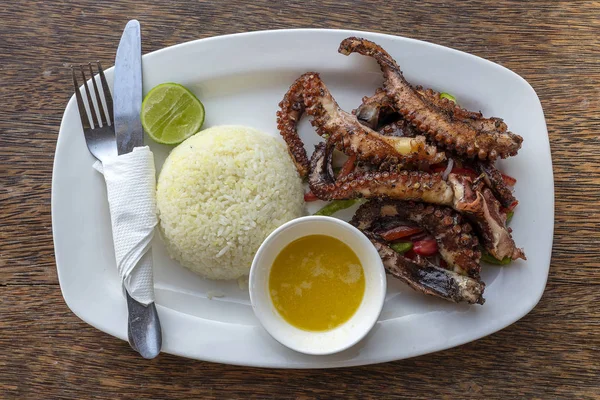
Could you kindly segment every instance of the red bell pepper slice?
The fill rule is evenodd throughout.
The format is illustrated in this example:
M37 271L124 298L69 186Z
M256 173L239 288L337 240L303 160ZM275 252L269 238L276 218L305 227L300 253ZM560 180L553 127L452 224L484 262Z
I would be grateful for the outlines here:
M508 175L501 173L502 178L505 184L512 187L513 186L516 184L517 180L514 178Z
M355 155L351 155L347 160L342 167L337 177L337 179L341 178L349 174L354 171L357 158L357 156Z
M304 194L304 201L307 202L312 202L320 199L310 191L308 191L308 192Z
M411 236L422 232L422 229L418 227L406 226L399 226L394 228L380 234L383 239L387 241L392 241Z

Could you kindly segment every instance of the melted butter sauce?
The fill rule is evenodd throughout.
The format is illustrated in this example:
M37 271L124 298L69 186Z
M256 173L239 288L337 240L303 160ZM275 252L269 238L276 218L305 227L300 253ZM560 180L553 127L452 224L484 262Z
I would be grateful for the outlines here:
M351 248L336 238L324 235L310 235L293 241L281 251L274 261L269 278L269 290L272 301L280 315L289 323L301 329L313 331L323 331L332 329L349 320L359 307L365 293L365 281L363 268L358 258Z

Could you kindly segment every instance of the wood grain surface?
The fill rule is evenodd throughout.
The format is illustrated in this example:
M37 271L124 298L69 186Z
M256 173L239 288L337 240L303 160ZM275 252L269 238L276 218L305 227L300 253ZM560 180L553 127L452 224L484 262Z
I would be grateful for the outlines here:
M392 398L600 398L600 250L600 197L600 138L597 128L600 118L600 2L568 1L455 2L385 0L368 2L318 1L193 2L107 1L49 1L4 3L0 10L0 399L120 398ZM53 250L50 211L51 176L55 144L63 110L72 93L67 64L97 60L111 66L122 29L129 18L139 18L144 30L144 53L193 39L246 31L299 27L346 28L395 34L434 42L481 56L508 67L529 81L540 97L547 118L554 164L556 215L552 264L546 291L538 306L519 322L491 336L457 348L404 361L347 369L311 371L268 370L214 364L165 355L151 361L141 360L126 344L83 323L65 305L58 285Z

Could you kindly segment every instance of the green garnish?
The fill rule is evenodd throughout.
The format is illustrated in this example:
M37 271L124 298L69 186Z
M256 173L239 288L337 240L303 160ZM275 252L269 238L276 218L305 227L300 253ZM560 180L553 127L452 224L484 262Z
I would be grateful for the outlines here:
M457 103L457 101L455 97L447 93L444 92L440 94L440 98L443 99L447 99L455 103Z
M510 222L512 219L514 215L514 211L508 211L506 218L506 224L510 223Z
M389 245L391 248L398 253L402 254L412 249L414 247L413 246L412 242L400 242Z
M331 202L322 208L313 215L330 216L339 211L350 207L357 203L360 199L350 199L348 200L335 200Z
M510 264L512 260L509 256L505 257L501 260L498 259L494 257L485 251L482 252L481 261L483 261L491 264L500 265L505 265Z

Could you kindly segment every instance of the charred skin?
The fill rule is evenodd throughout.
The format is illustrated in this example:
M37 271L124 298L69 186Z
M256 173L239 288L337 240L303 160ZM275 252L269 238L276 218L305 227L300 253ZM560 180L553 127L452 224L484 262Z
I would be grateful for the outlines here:
M493 117L489 118L485 118L480 112L475 112L464 109L452 101L446 98L442 98L440 93L433 90L418 86L413 89L420 95L422 99L449 114L452 119L461 121L477 130L492 133L503 133L507 131L507 126L502 119ZM395 108L395 103L387 94L384 89L377 89L375 93L369 97L365 96L362 100L362 104L352 112L356 115L360 122L372 129L379 130L382 126L403 118Z
M383 89L379 88L371 97L364 96L362 100L362 104L352 112L362 124L374 130L378 130L383 125L396 120L401 117L395 110L393 106L393 100L391 100Z
M473 186L469 177L449 173L448 181L444 181L440 174L432 174L419 171L409 171L389 172L371 171L349 174L335 181L331 164L333 145L322 143L317 145L311 159L309 183L312 193L322 200L349 199L362 197L371 199L376 198L382 199L411 200L451 207L455 210L466 215L478 228L484 239L484 246L491 254L499 259L506 257L526 259L523 252L517 248L506 225L504 216L499 211L500 205L488 189L478 185Z
M356 155L358 160L377 165L383 163L393 164L407 168L426 168L430 165L439 163L445 159L445 153L437 151L435 147L426 143L424 136L412 137L391 137L383 135L362 125L355 116L341 110L329 91L317 73L309 72L298 78L291 86L279 105L280 109L277 113L278 128L287 145L293 161L301 177L306 177L308 173L309 163L306 151L303 143L297 132L297 125L304 111L312 117L311 124L315 126L318 134L330 136L328 140L336 144L338 149L348 155Z
M310 74L304 74L297 79L290 87L279 104L280 109L277 113L277 125L280 133L286 143L292 159L301 177L304 178L308 175L309 163L308 157L303 143L297 132L297 125L305 109L304 105L303 90L303 82Z
M419 85L414 88L417 93L425 100L431 103L441 109L453 114L457 119L464 120L473 120L483 118L482 112L474 112L462 108L452 101L446 98L441 98L441 93L428 88L425 88Z
M399 119L395 121L390 122L380 127L378 130L379 133L386 136L414 137L415 137L419 134L414 127L407 121L403 119Z
M356 52L360 54L372 57L378 62L384 75L384 87L388 96L394 100L395 107L403 117L409 121L419 130L426 133L431 140L444 147L466 157L492 160L516 155L522 143L522 137L511 132L493 133L479 130L454 117L452 113L435 105L420 94L405 80L399 67L389 54L378 45L368 40L351 37L341 42L339 52L346 55Z
M369 97L365 96L362 100L362 104L353 112L362 124L377 130L382 135L391 136L414 137L420 133L394 110L391 100L383 89L377 89L375 93ZM502 133L507 131L507 125L499 118L484 118L481 113L469 111L460 107L450 100L440 97L440 93L429 89L424 89L418 86L414 89L424 98L440 108L444 109L453 114L457 118L481 130ZM508 208L514 205L517 201L512 193L512 189L506 185L499 170L495 167L494 162L476 160L470 164L481 174L484 174L486 184L491 188L495 196L504 207ZM469 160L463 159L463 163L469 164Z
M477 162L476 167L479 173L483 174L486 183L492 190L495 196L504 207L509 208L513 206L517 201L515 197L513 196L511 188L507 186L499 170L490 162Z
M475 112L464 109L449 99L440 97L441 94L431 89L426 89L419 86L414 89L423 99L428 102L449 114L451 118L456 120L461 121L479 131L490 133L502 134L507 132L507 126L501 118L492 117L490 118L486 118L479 112Z
M336 181L333 177L333 171L331 165L333 149L333 144L322 143L316 146L311 161L309 180L311 191L319 198L323 200L346 199L363 197L368 198L375 198L386 197L407 200L415 200L444 205L452 203L453 195L451 187L443 180L439 174L431 174L419 171L407 171L391 172L369 171L361 173L352 173Z
M388 245L371 232L365 231L365 235L369 238L377 250L383 262L386 271L407 284L417 291L434 296L457 303L465 302L471 304L484 304L483 294L485 287L484 283L472 278L433 265L424 258L418 256L414 259L409 259L391 249Z
M401 117L393 108L392 100L388 97L386 92L382 89L377 89L376 93L370 97L365 96L362 100L362 104L353 111L360 123L374 130L376 130L381 134L387 136L414 137L420 134L409 122Z
M493 195L490 189L486 187L481 183L474 185L469 185L469 177L450 174L448 180L463 199L455 209L464 214L474 223L483 242L484 248L493 256L500 260L506 257L508 257L514 260L519 258L526 259L525 255L522 249L517 248L506 225L506 215L500 211L500 203Z
M478 279L480 271L480 260L481 254L478 248L478 239L473 234L473 230L470 224L462 218L462 216L449 207L429 205L413 202L385 200L375 200L367 202L359 208L351 222L360 229L378 233L378 226L385 225L392 221L412 222L431 234L437 240L440 255L456 273Z
M318 74L312 73L303 82L305 112L312 117L311 122L320 136L327 136L329 141L334 143L339 150L348 155L356 155L359 161L365 161L375 165L387 162L410 168L424 168L445 160L445 154L438 152L435 147L427 144L424 136L418 136L413 138L384 136L360 123L355 116L340 109L337 103Z

